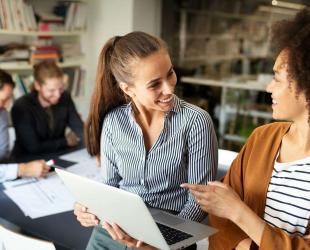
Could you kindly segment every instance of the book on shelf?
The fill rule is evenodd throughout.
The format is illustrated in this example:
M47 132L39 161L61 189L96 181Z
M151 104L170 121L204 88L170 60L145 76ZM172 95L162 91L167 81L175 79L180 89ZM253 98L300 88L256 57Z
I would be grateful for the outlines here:
M66 16L65 21L65 29L68 30L82 30L86 28L86 14L87 16L86 9L86 4L81 2L70 2L68 7Z
M1 64L5 63L16 62L28 62L30 54L28 46L22 43L16 43L12 42L10 43L1 45L0 48L0 66L1 68Z
M8 14L10 13L9 8L8 2L5 0L1 0L1 8L3 16L1 16L2 22L5 25L1 28L6 29L12 29L11 16Z
M3 29L6 27L6 22L4 12L4 8L2 4L2 0L0 0L0 28Z
M48 12L41 10L36 10L36 13L39 18L39 20L43 22L60 23L64 23L64 17L62 16L56 15L53 13Z
M63 31L64 29L64 19L62 16L58 16L52 13L43 12L38 10L36 10L36 13L39 17L38 30L43 32L56 31Z
M61 57L60 47L57 45L45 45L47 46L41 45L37 45L39 46L32 46L31 49L30 63L34 64L41 60L51 59L57 61L57 62L60 61Z
M84 30L86 27L86 4L78 1L71 1L59 2L49 13L40 9L35 9L28 1L20 0L0 0L0 29L12 31L65 31ZM39 20L38 24L36 20L37 16Z
M72 97L75 97L84 96L85 92L84 90L85 74L85 70L84 70L80 68L67 68L63 70L64 72L64 80L66 87L67 90L71 93Z
M25 61L27 62L29 58L30 52L29 54L29 50L25 49L11 49L2 54L0 54L0 62L17 61Z
M26 15L26 22L28 26L28 29L32 31L37 30L37 23L35 17L34 10L32 5L26 3L24 7L25 7L26 12L25 17Z
M15 73L11 75L13 76L12 77L16 85L15 89L14 87L13 95L14 99L18 99L19 98L25 94L27 94L29 91L25 85L22 79L22 77Z
M30 4L25 1L21 0L0 0L0 20L1 26L0 28L6 30L23 31L27 31L36 30L37 27L34 14L33 8Z

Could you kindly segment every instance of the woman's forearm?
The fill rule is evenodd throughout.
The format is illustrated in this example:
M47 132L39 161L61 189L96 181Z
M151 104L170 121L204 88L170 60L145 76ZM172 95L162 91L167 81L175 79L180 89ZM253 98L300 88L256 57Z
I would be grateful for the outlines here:
M246 233L258 246L260 246L261 240L263 233L265 225L265 222L246 205L245 203L241 202L240 209L233 214L232 215L230 219Z

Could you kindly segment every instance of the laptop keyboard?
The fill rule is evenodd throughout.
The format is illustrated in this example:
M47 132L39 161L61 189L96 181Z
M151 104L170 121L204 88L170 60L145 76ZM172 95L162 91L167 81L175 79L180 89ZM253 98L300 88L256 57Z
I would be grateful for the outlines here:
M185 233L181 231L167 226L159 223L156 223L157 225L168 245L172 245L176 243L189 238L193 236L192 235Z

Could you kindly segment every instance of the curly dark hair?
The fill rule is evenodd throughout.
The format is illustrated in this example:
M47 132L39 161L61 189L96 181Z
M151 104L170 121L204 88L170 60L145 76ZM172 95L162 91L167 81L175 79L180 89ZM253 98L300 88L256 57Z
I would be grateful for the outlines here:
M305 8L300 11L296 14L295 18L291 20L286 20L280 21L276 23L272 26L272 37L271 41L277 55L283 50L285 50L288 52L287 56L288 74L290 79L296 81L297 87L297 93L305 93L308 108L309 112L309 121L310 119L310 8Z

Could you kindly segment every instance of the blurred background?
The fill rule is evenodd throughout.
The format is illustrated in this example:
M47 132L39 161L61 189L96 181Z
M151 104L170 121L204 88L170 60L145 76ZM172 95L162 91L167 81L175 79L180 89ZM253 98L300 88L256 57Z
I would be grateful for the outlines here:
M180 97L207 110L212 117L217 131L220 147L238 151L254 128L258 126L272 121L270 106L270 97L265 91L266 84L271 80L274 57L270 40L270 28L273 22L293 17L298 10L310 5L310 0L287 0L283 1L273 0L119 0L48 1L35 0L2 0L0 8L0 67L12 73L17 84L14 95L15 99L28 92L33 80L32 75L32 65L38 61L48 59L56 60L64 70L67 87L74 99L80 113L84 120L86 119L96 72L97 59L102 46L107 39L116 35L123 35L136 29L161 37L167 42L178 78L177 93Z

